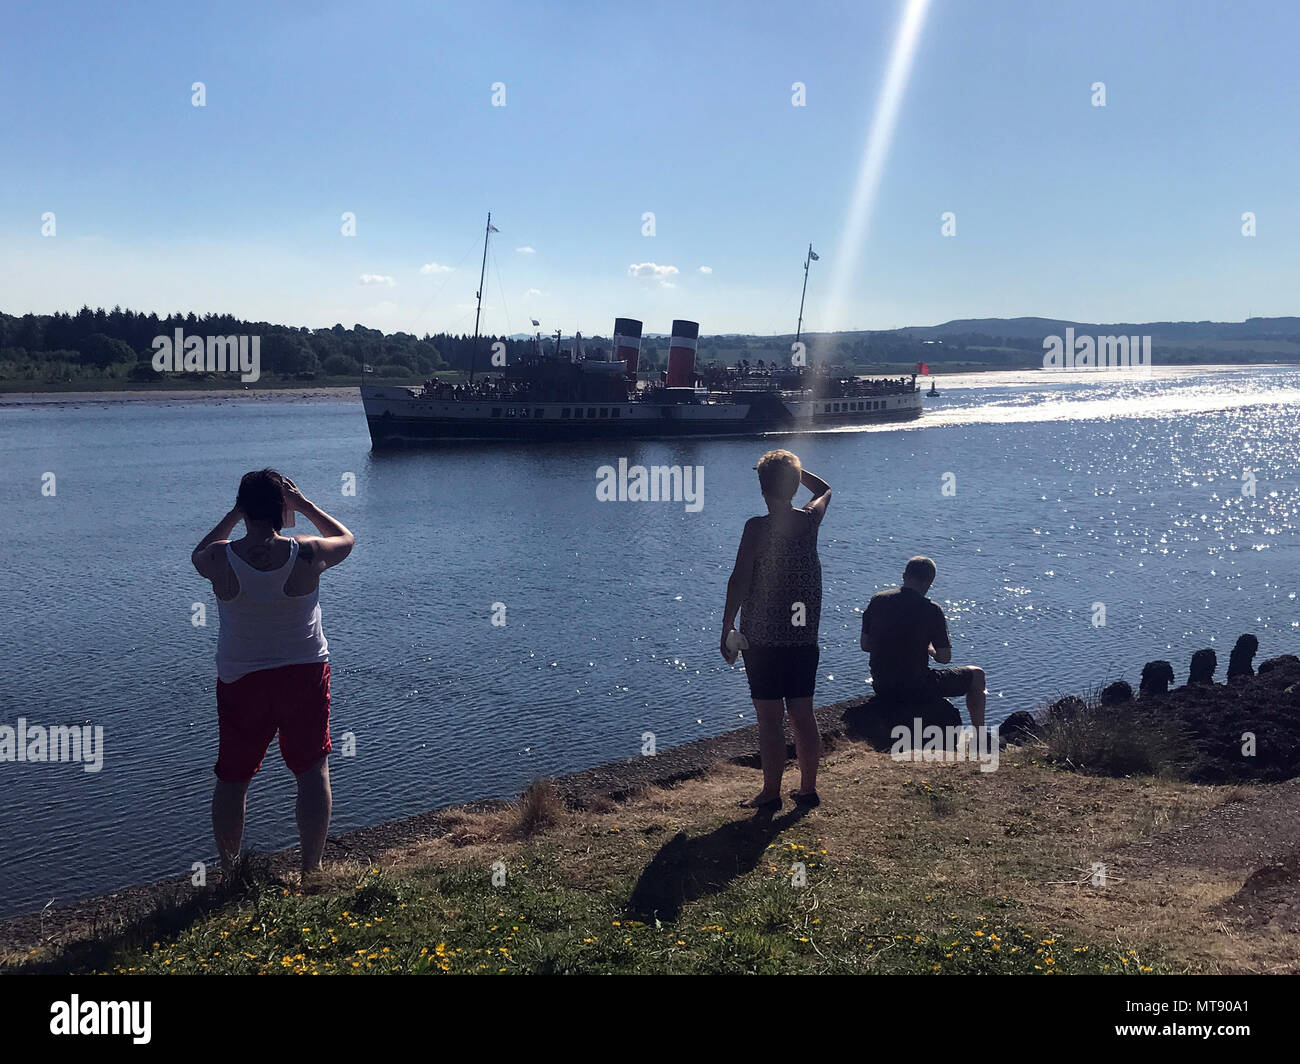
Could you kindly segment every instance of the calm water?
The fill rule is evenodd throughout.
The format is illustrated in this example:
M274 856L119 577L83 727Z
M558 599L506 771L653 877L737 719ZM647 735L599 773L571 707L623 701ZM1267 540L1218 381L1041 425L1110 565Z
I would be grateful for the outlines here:
M1300 371L1256 369L1167 371L1148 381L1007 374L950 379L917 425L839 432L798 440L647 443L630 446L480 446L372 455L359 402L212 402L1 407L0 724L102 724L106 759L98 775L73 764L0 764L0 911L20 910L187 870L212 854L207 811L216 749L214 597L189 566L189 550L230 505L243 471L274 464L358 534L354 555L322 580L323 617L333 659L333 736L354 732L357 756L332 758L337 831L470 799L515 794L531 779L637 755L646 730L666 747L753 721L743 674L723 664L716 649L724 587L744 519L763 510L751 466L767 446L791 445L836 491L820 540L825 582L819 703L868 693L866 658L857 648L861 609L873 591L893 585L908 555L927 552L940 566L933 594L949 613L957 663L983 664L989 675L991 721L1053 695L1136 675L1144 660L1171 657L1182 680L1192 650L1217 645L1222 669L1237 634L1258 633L1263 657L1300 647L1297 595ZM631 463L704 466L705 507L595 501L596 468L623 456ZM267 849L293 843L292 779L273 749L251 792L246 844ZM209 626L191 624L194 602L208 605ZM57 496L41 496L43 473L57 474ZM1244 469L1258 478L1254 498L1241 494ZM506 604L507 626L490 624L494 602ZM356 474L356 497L341 495L342 474ZM1106 604L1106 627L1091 624L1095 602ZM956 496L941 494L944 473L955 474Z

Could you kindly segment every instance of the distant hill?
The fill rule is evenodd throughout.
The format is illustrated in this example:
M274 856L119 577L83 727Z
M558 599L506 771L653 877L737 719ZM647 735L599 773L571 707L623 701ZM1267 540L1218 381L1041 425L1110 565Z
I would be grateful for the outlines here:
M957 319L937 325L831 333L809 333L802 336L811 358L870 366L904 367L922 359L937 369L1029 368L1043 365L1044 340L1073 328L1076 336L1151 336L1153 361L1158 364L1235 364L1300 362L1300 317L1252 318L1242 322L1210 322L1091 323L1039 317ZM701 352L721 360L787 358L793 334L776 337L702 337Z
M1203 321L1195 322L1093 323L1035 317L1012 318L958 319L934 326L916 326L893 330L894 334L933 339L970 334L991 336L1041 339L1046 336L1060 333L1072 326L1078 335L1138 335L1181 340L1247 340L1293 338L1300 336L1300 317L1252 318L1240 323Z

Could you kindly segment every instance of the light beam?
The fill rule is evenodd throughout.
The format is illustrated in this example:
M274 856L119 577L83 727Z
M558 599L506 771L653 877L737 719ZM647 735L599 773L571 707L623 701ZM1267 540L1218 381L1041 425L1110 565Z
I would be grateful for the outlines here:
M898 114L909 78L929 0L906 0L906 5L898 27L885 77L864 145L858 176L844 227L839 240L827 303L824 328L828 331L842 328L849 288L856 272L868 231L881 179L888 157Z

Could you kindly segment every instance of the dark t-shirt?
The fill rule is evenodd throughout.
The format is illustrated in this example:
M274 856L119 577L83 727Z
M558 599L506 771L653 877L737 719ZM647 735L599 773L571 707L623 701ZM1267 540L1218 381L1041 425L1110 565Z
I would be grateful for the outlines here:
M864 638L870 633L874 637L875 648L870 655L870 668L875 688L912 686L927 679L930 643L938 650L951 647L945 616L940 606L910 588L897 588L875 594L864 613L862 630Z

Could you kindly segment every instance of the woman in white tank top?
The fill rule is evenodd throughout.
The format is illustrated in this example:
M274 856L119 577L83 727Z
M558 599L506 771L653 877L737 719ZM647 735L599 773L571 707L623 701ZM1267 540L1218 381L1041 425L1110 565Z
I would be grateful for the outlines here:
M223 866L227 871L238 858L243 831L247 788L277 733L284 761L298 779L297 809L304 876L319 868L329 824L331 803L327 758L331 748L329 733L329 653L321 622L318 579L324 570L346 559L356 540L346 527L307 500L290 480L270 468L246 474L241 482L235 506L195 548L191 559L199 573L210 581L217 600L220 625L216 658L219 741L212 821ZM318 537L280 535L295 513L303 513L322 534ZM228 538L242 519L246 533L239 541Z
M328 661L328 649L322 628L318 586L305 594L290 595L285 590L300 552L300 543L288 539L288 556L284 565L264 572L240 558L230 541L225 544L226 559L239 589L232 599L217 598L220 626L216 660L218 677L222 682L233 683L248 673L288 665Z

